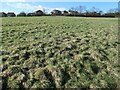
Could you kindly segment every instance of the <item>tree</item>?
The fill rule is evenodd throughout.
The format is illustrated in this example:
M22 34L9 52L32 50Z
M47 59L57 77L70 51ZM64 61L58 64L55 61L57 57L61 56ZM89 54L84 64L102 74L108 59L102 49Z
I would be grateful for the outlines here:
M84 6L79 6L77 9L78 12L82 13L86 11L86 7Z
M110 16L114 16L118 17L119 15L120 9L119 8L115 8L113 9L109 9L107 13L106 14Z
M35 13L28 13L27 16L35 16Z
M43 13L46 14L47 13L45 9L43 9Z
M26 16L26 14L23 10L23 12L21 12L16 16Z
M101 11L99 11L100 15L104 14L103 11L99 10Z
M73 7L68 10L70 11L77 11L77 8Z
M94 12L98 13L100 10L98 8L94 7L93 6L90 10L90 12Z
M109 9L108 12L109 13L113 13L115 11L113 9Z

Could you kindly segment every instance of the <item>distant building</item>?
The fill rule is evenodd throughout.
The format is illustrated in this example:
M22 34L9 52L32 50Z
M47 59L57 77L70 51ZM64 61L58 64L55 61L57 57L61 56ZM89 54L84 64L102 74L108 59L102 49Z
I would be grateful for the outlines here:
M35 13L28 13L27 16L35 16Z
M86 16L100 16L102 14L95 12L88 12L87 11Z
M104 16L111 17L115 17L117 15L114 13L106 13L102 15Z
M62 12L59 10L53 10L51 13L52 17L53 16L59 15L58 16L62 15Z
M76 11L69 10L69 15L76 16L80 14Z
M62 15L65 16L69 15L68 11L64 11L63 10Z
M36 10L38 11L35 11L35 16L40 16L44 15L44 12L40 10Z
M7 17L7 14L4 12L0 12L0 17Z
M16 16L14 12L8 12L7 15L9 17L15 17Z

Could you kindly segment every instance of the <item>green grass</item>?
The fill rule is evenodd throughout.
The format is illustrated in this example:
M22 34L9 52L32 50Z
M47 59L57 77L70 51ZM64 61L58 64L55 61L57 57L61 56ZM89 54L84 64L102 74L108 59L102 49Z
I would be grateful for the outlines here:
M90 18L68 17L61 17L57 16L55 17L24 17L6 18L2 18L2 40L0 44L2 48L0 56L2 57L3 71L1 74L3 78L3 86L9 88L45 88L52 87L56 88L60 87L65 88L81 87L90 88L117 88L118 86L117 81L118 83L119 76L118 72L119 68L118 63L118 29L117 31L118 26L118 22L116 18Z

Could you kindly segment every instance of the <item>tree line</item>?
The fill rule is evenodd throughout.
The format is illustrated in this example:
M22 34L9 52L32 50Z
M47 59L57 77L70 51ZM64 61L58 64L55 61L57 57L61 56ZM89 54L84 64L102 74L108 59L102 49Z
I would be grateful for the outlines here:
M101 10L95 7L93 7L89 10L87 10L85 6L80 6L76 7L73 7L68 10L69 11L65 10L64 11L56 10L56 9L50 12L50 14L47 14L44 8L44 10L38 10L34 12L30 13L20 12L20 13L16 15L14 12L10 12L6 13L4 12L0 12L0 17L13 17L18 16L16 17L25 16L23 17L28 16L76 16L80 17L78 16L85 17L118 17L119 15L119 9L118 8L107 10L109 11L105 13Z

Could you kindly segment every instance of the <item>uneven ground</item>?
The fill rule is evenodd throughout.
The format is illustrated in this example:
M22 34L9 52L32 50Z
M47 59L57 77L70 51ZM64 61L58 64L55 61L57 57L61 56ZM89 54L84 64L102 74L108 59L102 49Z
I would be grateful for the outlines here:
M118 69L119 71L118 58L118 31L117 27L118 22L116 18L90 18L68 17L19 17L17 18L2 18L2 41L0 44L2 48L0 52L0 56L2 60L3 69L0 75L3 77L3 87L12 88L46 88L50 87L59 88L57 87L68 88L82 87L89 88L114 88L119 87L117 83L119 78Z

